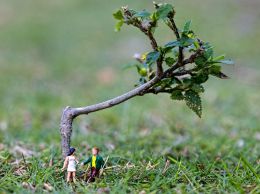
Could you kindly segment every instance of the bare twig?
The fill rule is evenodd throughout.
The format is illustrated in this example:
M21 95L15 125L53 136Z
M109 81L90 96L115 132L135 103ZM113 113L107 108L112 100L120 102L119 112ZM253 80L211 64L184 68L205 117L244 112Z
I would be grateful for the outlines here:
M174 17L168 17L170 22L169 27L173 30L176 37L179 42L180 39L180 35L177 27L173 18ZM182 65L183 57L184 59L183 51L183 47L181 46L179 46L179 51L178 62L177 64L181 66Z
M106 101L96 104L85 107L74 108L67 106L63 111L62 117L61 118L60 129L62 140L62 153L65 158L67 154L69 149L70 141L72 130L72 125L74 118L75 118L80 115L85 114L89 114L89 113L98 111L104 109L109 108L121 103L134 97L137 96L151 87L155 84L161 79L156 76L155 77L146 83L124 94Z

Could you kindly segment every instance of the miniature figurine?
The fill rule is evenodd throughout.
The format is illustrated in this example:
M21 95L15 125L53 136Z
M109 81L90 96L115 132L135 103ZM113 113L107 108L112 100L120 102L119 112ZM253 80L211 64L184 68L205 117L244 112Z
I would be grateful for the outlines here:
M103 158L99 155L99 150L100 152L99 148L95 147L93 148L92 149L92 156L91 156L86 160L81 163L81 165L85 165L90 162L91 164L91 168L90 172L88 176L87 182L93 182L95 181L95 177L99 176L100 170L100 169L104 167L104 162Z
M67 169L67 183L70 182L72 176L72 179L75 184L76 180L75 178L76 174L76 164L80 163L79 162L75 156L75 153L76 149L72 147L71 147L67 156L64 162L64 164L62 170L63 171L64 171L66 167Z

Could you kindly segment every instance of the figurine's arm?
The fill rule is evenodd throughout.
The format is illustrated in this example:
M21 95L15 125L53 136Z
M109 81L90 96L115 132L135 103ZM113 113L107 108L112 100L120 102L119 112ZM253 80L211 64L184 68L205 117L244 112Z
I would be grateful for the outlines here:
M88 158L88 159L82 162L82 165L86 165L87 163L91 162L91 157Z
M62 170L63 171L64 171L68 164L68 157L66 157L66 158L63 165Z
M75 160L77 164L79 164L79 160L75 157Z

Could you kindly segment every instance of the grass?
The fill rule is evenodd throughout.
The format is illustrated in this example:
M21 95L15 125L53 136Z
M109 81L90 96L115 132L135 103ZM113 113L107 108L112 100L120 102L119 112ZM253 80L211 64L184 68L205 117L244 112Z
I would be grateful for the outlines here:
M157 128L153 129L143 129L144 131L136 131L135 134L126 135L121 133L118 138L112 130L108 131L105 136L94 139L98 132L89 132L87 142L91 145L102 145L102 154L105 158L109 156L107 168L104 175L93 184L86 184L80 181L73 187L66 186L64 176L60 171L62 163L57 145L50 148L46 145L40 145L34 144L34 156L23 159L18 151L11 144L1 151L1 180L0 187L2 191L11 192L43 192L44 183L50 184L54 192L61 193L68 192L73 188L78 192L82 192L86 191L95 193L102 188L108 188L113 193L126 193L130 192L137 193L142 191L158 193L186 192L191 193L223 193L221 192L233 193L240 192L255 193L259 193L259 159L257 156L259 148L258 142L250 137L257 131L252 131L244 137L245 144L241 147L240 140L233 134L226 134L218 135L212 132L203 133L203 130L192 130L172 131L168 129L164 130ZM81 144L77 146L77 152L80 159L86 158L85 142L81 141ZM163 172L166 163L166 159L170 160L170 165L164 174ZM28 190L27 186L22 185L24 182L30 184L32 188ZM85 169L79 168L79 173ZM11 163L18 158L18 162ZM23 147L29 146L21 144L20 146ZM49 166L51 160L54 164Z
M132 61L131 56L136 52L145 52L149 50L148 41L138 31L126 27L119 33L113 33L114 20L111 15L118 7L126 4L137 9L151 8L150 1L123 1L116 0L106 5L103 1L51 1L37 2L30 0L23 1L13 0L0 2L0 70L0 193L42 193L51 190L55 193L93 193L109 191L115 193L259 193L260 162L259 109L260 104L258 54L259 31L260 27L256 21L259 2L255 1L231 3L223 0L215 1L174 1L177 11L178 25L182 26L185 20L192 19L192 26L196 33L213 44L219 53L225 53L236 61L236 67L225 66L225 71L232 79L223 81L213 78L205 85L206 91L203 95L203 116L200 120L181 102L174 102L166 95L150 95L133 99L117 107L77 118L74 126L72 145L76 147L79 159L83 160L90 154L89 147L100 146L104 158L109 157L105 174L93 184L86 184L80 181L75 185L69 186L65 183L64 174L60 172L62 164L60 148L59 121L62 108L68 105L74 106L89 105L115 96L131 89L137 79L136 73L129 70L122 70L125 64ZM164 28L156 34L162 44L173 36ZM167 158L171 164L164 170ZM79 168L79 174L87 168Z

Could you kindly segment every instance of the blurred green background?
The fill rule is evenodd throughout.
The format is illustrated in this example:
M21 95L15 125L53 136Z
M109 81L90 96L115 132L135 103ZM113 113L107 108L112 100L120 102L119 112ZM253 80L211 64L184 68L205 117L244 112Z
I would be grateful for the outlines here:
M137 10L154 8L151 0L115 0L111 1L97 0L46 0L42 1L28 0L0 0L0 141L7 144L18 141L37 146L43 144L59 146L60 139L59 132L59 122L62 110L67 104L74 107L90 105L116 96L132 89L138 80L138 76L134 69L122 70L125 65L134 61L132 56L136 53L142 53L150 50L149 42L143 34L136 29L125 25L119 33L114 32L115 22L111 14L124 4ZM215 47L216 55L223 54L235 61L236 65L225 66L223 71L232 78L228 80L222 80L212 77L205 86L206 90L202 96L203 104L203 115L200 119L181 102L172 101L168 95L148 95L132 99L118 106L85 116L78 117L74 124L72 143L76 148L85 143L90 146L96 145L103 148L104 155L116 153L132 158L131 154L125 152L130 146L134 153L151 151L146 154L162 154L166 150L182 143L186 145L197 145L201 149L211 150L216 149L216 153L226 150L240 149L245 155L250 156L250 161L255 164L259 158L260 122L260 69L259 65L260 25L260 1L256 0L245 1L241 0L232 1L220 0L177 0L161 2L171 2L176 8L177 13L176 18L178 26L182 27L186 20L192 20L192 28L201 39L209 42ZM171 32L161 24L161 29L155 35L161 45L175 38Z
M80 0L76 1L65 0L33 1L1 0L0 5L0 94L0 105L1 139L19 139L29 141L53 141L59 138L59 120L62 108L68 105L73 106L83 106L93 104L121 94L131 89L138 78L135 70L123 70L124 65L135 60L131 57L136 53L149 51L149 43L145 36L135 29L124 26L120 33L114 33L114 20L111 14L123 4L138 10L145 8L152 9L151 1L93 1ZM259 62L260 24L257 20L260 15L258 7L260 2L256 0L246 1L215 1L211 0L185 1L166 1L172 3L176 6L178 26L182 27L185 21L191 19L193 29L200 38L213 44L218 55L224 53L235 61L237 65L225 67L225 71L232 78L228 80L218 80L214 77L206 86L206 91L203 97L203 118L199 119L181 103L172 101L165 95L138 97L114 108L78 118L76 124L86 122L92 127L101 130L116 130L120 132L138 124L146 125L144 121L159 122L161 128L168 127L201 128L205 131L216 130L217 134L224 130L241 130L250 132L252 128L259 128L260 86ZM162 29L156 36L162 44L175 37L162 25ZM73 134L75 139L83 136L79 132ZM87 136L83 139L88 140Z

